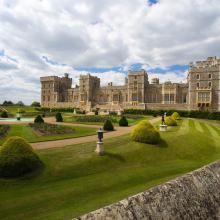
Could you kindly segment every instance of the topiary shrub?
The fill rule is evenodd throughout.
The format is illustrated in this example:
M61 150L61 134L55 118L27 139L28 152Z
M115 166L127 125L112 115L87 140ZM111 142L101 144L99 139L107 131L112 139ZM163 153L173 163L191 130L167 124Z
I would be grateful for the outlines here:
M128 121L125 116L122 116L120 120L119 121L119 126L127 127L128 125Z
M0 150L0 177L18 177L30 172L31 172L39 168L42 164L38 156L33 150L30 144L26 142L23 138L17 137L11 137L4 143Z
M133 141L150 144L158 144L160 141L160 135L158 131L152 126L152 124L146 120L139 122L138 125L136 125L131 134L131 138Z
M179 113L178 112L174 112L171 116L174 120L180 120L181 119Z
M103 129L106 131L113 131L114 129L114 127L111 121L112 120L107 119L104 124Z
M165 124L168 126L177 126L177 123L175 119L172 118L174 117L168 116L165 118Z
M1 117L4 118L8 118L8 113L6 111L2 111L4 112L1 112Z
M44 121L41 115L39 115L35 118L34 123L44 123Z
M61 113L59 111L57 114L56 112L55 119L56 117L56 122L63 122L63 118Z

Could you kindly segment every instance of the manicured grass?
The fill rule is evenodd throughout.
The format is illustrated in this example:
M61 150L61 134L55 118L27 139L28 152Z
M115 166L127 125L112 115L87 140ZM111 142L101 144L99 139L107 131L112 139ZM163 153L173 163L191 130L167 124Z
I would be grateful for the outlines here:
M8 138L12 136L19 136L24 138L30 142L36 142L43 141L56 140L69 138L73 138L78 137L91 135L96 134L96 130L98 130L94 128L90 128L75 126L71 126L76 130L72 133L63 134L49 135L44 135L42 136L36 133L30 126L21 124L12 124L14 125L10 125L10 129L7 136L6 137L2 139L0 137L0 145Z
M220 128L197 120L186 119L178 122L179 126L170 128L167 132L161 133L163 141L157 146L132 142L128 135L106 140L104 143L107 155L100 157L94 153L95 143L90 143L53 149L41 150L37 152L45 164L45 169L35 175L15 180L0 180L0 218L5 220L30 219L50 220L63 219L71 219L74 217L122 199L127 196L135 194L148 188L205 165L220 158Z
M37 110L35 110L35 107L26 106L22 107L18 106L9 106L5 107L1 107L4 108L10 113L14 115L17 113L18 109L23 110L26 112L37 112Z

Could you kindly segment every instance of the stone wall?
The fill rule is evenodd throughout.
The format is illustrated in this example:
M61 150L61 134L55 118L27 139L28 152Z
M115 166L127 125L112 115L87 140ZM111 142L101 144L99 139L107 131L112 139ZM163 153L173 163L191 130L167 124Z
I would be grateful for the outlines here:
M103 220L118 219L116 220L124 219L128 220L139 219L137 220L146 219L151 219L155 220L162 219L173 219L177 220L188 219L220 219L220 161L219 161L171 181L155 187L137 195L130 197L119 202L87 214L78 218L80 220Z

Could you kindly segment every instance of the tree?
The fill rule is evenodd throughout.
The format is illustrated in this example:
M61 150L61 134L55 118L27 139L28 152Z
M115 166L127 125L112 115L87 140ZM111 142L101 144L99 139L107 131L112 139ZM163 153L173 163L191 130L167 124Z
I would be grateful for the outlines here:
M21 107L25 106L23 102L21 101L19 101L15 104L18 106L23 106Z
M119 121L119 126L122 126L127 127L128 125L128 121L125 116L124 117L123 115Z
M35 101L33 102L32 102L31 106L34 107L41 107L40 102Z
M8 113L5 111L4 111L0 113L1 117L4 118L8 118Z
M10 106L15 104L11 101L9 101L5 100L2 105L5 106Z

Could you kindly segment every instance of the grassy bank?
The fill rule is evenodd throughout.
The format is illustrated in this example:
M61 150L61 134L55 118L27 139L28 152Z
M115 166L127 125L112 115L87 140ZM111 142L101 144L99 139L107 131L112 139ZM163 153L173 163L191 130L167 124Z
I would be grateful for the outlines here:
M41 150L37 152L45 163L45 169L31 177L29 176L21 179L11 180L0 180L0 218L5 220L30 219L50 220L59 219L69 219L82 214L119 200L127 196L135 194L148 188L205 165L220 158L220 128L216 126L199 121L188 119L179 122L179 126L171 128L166 132L161 134L163 141L157 146L136 143L131 141L128 135L106 140L105 143L106 155L100 158L94 153L95 143L90 143L53 149Z

